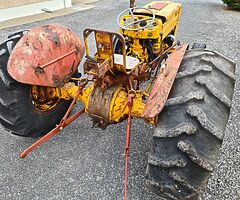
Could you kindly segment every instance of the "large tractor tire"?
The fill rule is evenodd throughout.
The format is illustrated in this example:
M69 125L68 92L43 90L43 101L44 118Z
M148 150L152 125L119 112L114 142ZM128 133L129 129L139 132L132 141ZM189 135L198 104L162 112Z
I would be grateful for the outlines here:
M181 200L182 199L194 200L198 199L200 194L206 189L209 178L214 169L224 136L225 128L229 118L235 81L235 70L236 64L233 62L213 51L197 49L199 50L191 50L187 51L179 70L169 97L165 107L161 113L154 133L146 171L146 186L155 193L167 199Z
M0 123L9 131L14 134L27 137L38 137L44 135L56 126L64 115L69 106L71 102L56 98L48 101L41 101L36 108L36 99L32 96L32 92L34 86L29 85L20 83L14 80L9 74L7 70L7 65L9 57L13 49L17 43L26 32L27 31L22 31L12 35L4 42L0 46ZM41 105L42 102L46 105Z

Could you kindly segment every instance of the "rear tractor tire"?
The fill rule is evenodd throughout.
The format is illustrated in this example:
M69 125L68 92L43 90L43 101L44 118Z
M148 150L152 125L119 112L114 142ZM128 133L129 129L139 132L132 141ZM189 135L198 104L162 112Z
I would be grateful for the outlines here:
M187 51L175 80L169 97L163 110L159 115L159 119L155 130L153 136L151 149L149 155L146 173L146 186L155 193L167 199L182 200L180 199L197 200L202 192L206 189L209 178L214 169L224 136L225 128L229 118L235 81L235 70L236 64L230 60L213 51L198 49Z
M23 36L27 32L25 31L15 33L8 37L8 39L0 45L0 123L9 131L14 134L27 137L37 137L41 136L45 134L55 127L60 121L64 115L69 106L71 102L57 98L49 100L44 99L40 99L37 107L36 104L37 98L33 96L33 91L37 92L39 88L44 89L44 87L34 86L29 85L20 83L13 79L9 74L7 70L7 65L9 57L13 49L17 43Z
M202 50L207 48L207 45L203 43L193 43L191 50L192 49L202 49Z

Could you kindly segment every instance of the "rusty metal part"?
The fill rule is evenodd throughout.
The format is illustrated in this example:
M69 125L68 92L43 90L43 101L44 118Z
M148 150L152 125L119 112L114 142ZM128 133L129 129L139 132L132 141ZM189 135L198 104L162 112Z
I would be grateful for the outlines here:
M133 93L129 93L128 96L128 100L127 104L128 108L128 118L127 125L126 136L125 153L125 169L124 186L124 200L127 200L127 196L128 180L128 163L130 147L130 143L131 129L131 112L133 105L133 99L135 96L135 94Z
M78 100L81 101L86 109L86 113L92 118L95 125L99 127L104 128L109 124L116 123L120 122L127 118L128 112L127 103L128 93L126 89L120 85L115 85L105 90L102 90L101 87L94 87L94 83L83 89L81 95L79 95ZM143 95L141 91L137 90L135 93L135 97L133 101L132 116L141 118L142 113L146 104L143 101ZM63 88L59 88L59 92L55 94L60 98L68 99L75 96L77 91L77 87L74 83L68 82ZM151 124L156 124L156 119L152 118L146 121Z
M129 64L127 66L126 46L124 38L121 34L114 32L105 31L93 29L85 29L83 34L86 50L86 57L87 59L84 64L84 72L87 74L91 74L95 84L95 87L100 87L104 90L106 90L115 84L118 84L118 81L122 78L117 78L119 74L124 73L127 77ZM94 57L89 56L88 37L93 33L95 36L95 40L97 51L94 55ZM121 46L122 55L114 54L113 39L117 38ZM117 81L115 83L113 78ZM122 84L126 83L124 81Z
M127 102L128 92L133 90L127 91L121 84L117 84L111 87L106 90L102 90L101 87L94 87L94 82L83 89L77 100L82 102L85 108L88 115L93 117L95 122L105 122L101 124L117 123L122 121L127 118L128 113ZM74 82L69 82L63 87L59 88L52 93L52 98L56 97L68 100L75 97L78 90L78 86L76 86ZM133 101L132 116L136 117L141 118L142 113L145 106L143 99L144 95L142 91L136 90L135 93L135 97ZM156 123L156 119L155 118L151 119L147 119L147 123L154 124ZM87 82L82 82L85 84Z
M119 85L117 87L116 85L111 87L104 91L99 87L93 90L92 94L90 95L89 100L87 112L92 118L95 125L99 127L104 128L109 124L118 123L122 121L127 118L128 112L127 102L128 98L128 92L124 88ZM143 101L143 94L139 91L135 91L135 96L133 100L132 116L140 118L143 112L145 105ZM145 121L150 124L156 124L156 118L145 119Z
M146 63L142 63L140 64L129 73L130 76L134 78L133 79L138 81L143 82L150 79L151 75L151 70L149 70L150 66Z
M14 79L18 81L26 84L46 86L59 87L63 85L70 80L71 76L75 73L84 53L84 47L79 37L69 29L61 25L55 24L51 24L39 27L38 27L31 30L18 42L10 56L8 64L8 72Z
M106 72L112 69L111 66L111 62L109 58L107 58L98 68L97 73L100 79L101 78L106 74Z
M96 77L97 75L97 73L96 72L98 68L99 64L96 62L95 62L91 59L86 59L83 65L83 70L85 74L94 73L95 75Z
M99 87L95 88L92 92L89 99L89 102L87 110L88 115L89 115L92 117L94 124L95 125L99 127L104 128L109 124L110 124L109 117L110 107L112 100L114 94L119 87L118 85L111 87L104 91Z
M72 116L68 118L69 115L72 109L76 102L78 97L81 93L85 84L86 83L81 83L83 84L79 84L78 89L78 91L67 111L59 124L52 130L29 147L20 154L20 158L24 158L31 152L39 146L50 139L51 138L65 127L75 120L77 118L84 113L85 113L85 108L76 113Z
M144 118L153 118L157 116L160 113L164 106L166 102L176 76L177 72L179 68L183 58L186 50L188 46L188 44L183 44L177 48L176 49L172 54L170 54L166 62L165 68L161 68L160 72L157 78L149 97L147 102L146 103L142 116Z
M105 90L110 87L114 85L116 85L127 86L128 84L128 76L127 78L126 74L120 73L116 74L112 74L108 73L110 74L104 76L100 85L101 85L102 90Z

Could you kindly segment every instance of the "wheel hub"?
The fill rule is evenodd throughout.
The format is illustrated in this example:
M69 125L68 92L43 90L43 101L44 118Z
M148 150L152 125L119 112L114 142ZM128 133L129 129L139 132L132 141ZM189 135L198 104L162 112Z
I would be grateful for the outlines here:
M57 88L51 87L36 86L32 86L31 91L31 99L32 103L36 109L41 111L46 112L51 110L54 109L60 100L60 98L55 95Z

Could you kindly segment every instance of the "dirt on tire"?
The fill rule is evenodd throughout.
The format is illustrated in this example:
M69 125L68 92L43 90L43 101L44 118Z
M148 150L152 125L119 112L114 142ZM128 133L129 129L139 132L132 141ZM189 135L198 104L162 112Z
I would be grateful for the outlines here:
M148 160L146 175L146 186L155 193L167 199L172 199L176 200L183 199L189 199L196 200L199 196L206 188L210 176L218 159L219 153L224 136L225 128L228 121L231 105L235 82L235 70L236 64L232 61L215 52L208 50L197 49L187 51L179 70L164 110L160 113L158 123L153 135L152 144Z

